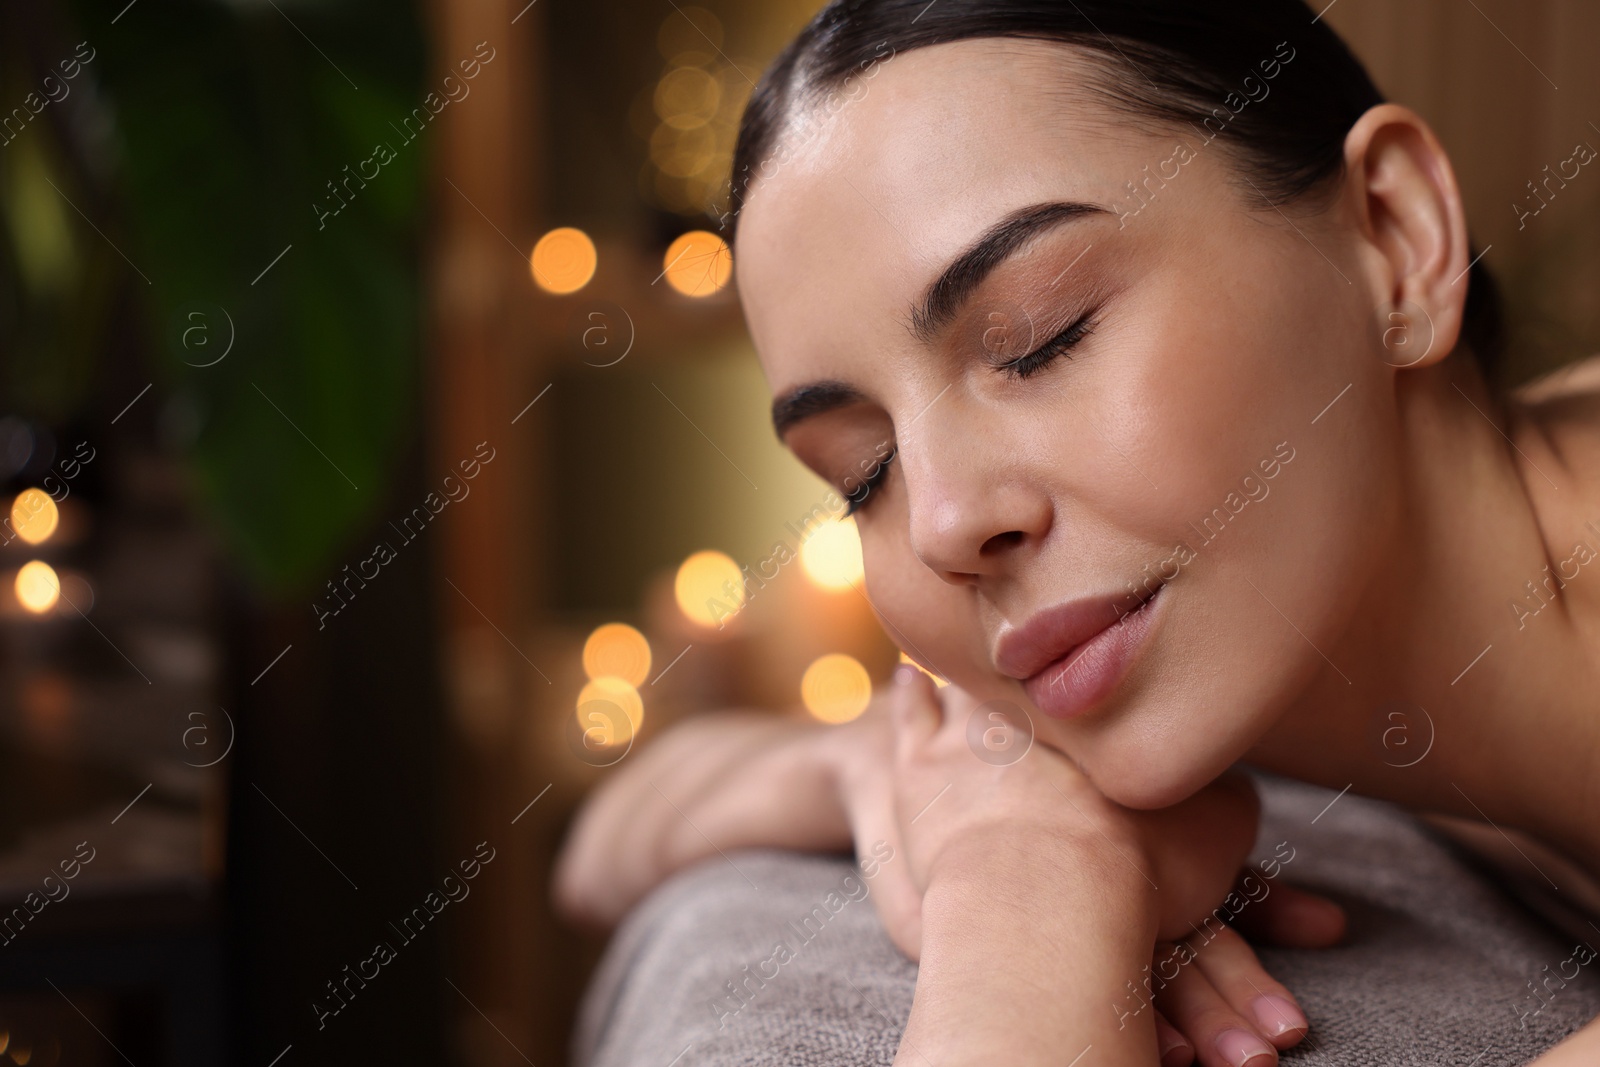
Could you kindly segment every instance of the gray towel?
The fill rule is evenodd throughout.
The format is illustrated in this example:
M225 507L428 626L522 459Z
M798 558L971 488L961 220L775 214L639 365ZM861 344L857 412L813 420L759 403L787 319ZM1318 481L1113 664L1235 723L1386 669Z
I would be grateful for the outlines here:
M1525 1063L1600 1012L1600 961L1573 963L1575 943L1518 905L1460 852L1392 805L1262 776L1263 821L1256 858L1291 856L1277 877L1331 896L1348 908L1351 929L1344 945L1327 951L1260 949L1265 967L1295 993L1313 1024L1308 1038L1283 1061L1321 1067L1508 1067ZM618 929L586 994L573 1047L573 1067L731 1067L735 1065L889 1065L910 1008L918 968L895 950L876 917L868 882L848 857L804 855L773 850L741 850L680 872L650 895ZM774 955L780 940L790 955Z

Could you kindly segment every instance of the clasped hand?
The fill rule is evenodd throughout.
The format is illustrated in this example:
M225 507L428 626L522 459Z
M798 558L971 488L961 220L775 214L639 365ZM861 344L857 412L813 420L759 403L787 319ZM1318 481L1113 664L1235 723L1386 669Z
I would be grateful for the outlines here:
M1028 906L1031 899L1056 900L1059 886L1076 882L1090 897L1114 895L1122 906L1111 911L1147 924L1154 966L1107 993L1107 1011L1134 1018L1153 1003L1161 1067L1183 1067L1196 1061L1208 1067L1265 1067L1305 1036L1309 1025L1289 991L1267 974L1242 936L1213 917L1235 883L1256 836L1259 804L1245 776L1231 772L1178 805L1157 811L1135 811L1110 802L1064 754L1036 740L1019 759L982 760L968 742L968 724L978 701L953 685L937 690L925 675L906 666L898 672L891 692L855 722L834 732L828 748L859 856L874 865L873 896L889 936L908 959L920 959L923 898L932 885L955 883L981 891L976 898L1015 908L1039 925L1075 919ZM1257 938L1295 947L1321 947L1338 941L1344 917L1336 905L1279 883L1238 924Z

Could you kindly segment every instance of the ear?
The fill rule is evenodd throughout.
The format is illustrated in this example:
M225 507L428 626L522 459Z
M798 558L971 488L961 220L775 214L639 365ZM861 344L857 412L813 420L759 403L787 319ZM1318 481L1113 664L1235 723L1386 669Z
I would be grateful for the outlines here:
M1346 194L1358 220L1369 283L1379 303L1374 312L1386 344L1399 358L1388 360L1394 366L1417 367L1435 364L1453 352L1460 338L1468 286L1469 243L1462 199L1449 158L1435 134L1420 115L1398 104L1382 104L1369 109L1350 130L1345 140ZM1419 311L1428 321L1414 321Z

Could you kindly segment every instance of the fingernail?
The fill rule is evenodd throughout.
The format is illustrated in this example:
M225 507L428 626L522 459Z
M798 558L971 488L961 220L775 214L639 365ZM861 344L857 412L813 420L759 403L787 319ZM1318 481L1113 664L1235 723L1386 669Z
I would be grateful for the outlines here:
M1163 1067L1175 1067L1190 1060L1183 1053L1190 1048L1189 1042L1177 1031L1169 1026L1157 1025L1157 1032L1159 1048L1158 1058Z
M1256 1021L1263 1033L1270 1037L1277 1037L1292 1030L1309 1030L1308 1021L1296 1004L1286 998L1275 995L1260 995L1251 1002L1251 1009Z
M1160 1054L1159 1061L1162 1067L1186 1067L1194 1062L1192 1052L1187 1044L1183 1042L1179 1042Z
M1231 1067L1244 1067L1264 1057L1270 1063L1276 1059L1276 1051L1255 1033L1240 1029L1232 1029L1222 1033L1216 1038L1215 1045L1217 1051ZM1266 1067L1263 1063L1256 1067Z

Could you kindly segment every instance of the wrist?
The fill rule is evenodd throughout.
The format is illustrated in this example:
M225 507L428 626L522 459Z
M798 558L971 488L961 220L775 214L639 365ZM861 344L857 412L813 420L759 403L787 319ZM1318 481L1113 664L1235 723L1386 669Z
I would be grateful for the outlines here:
M941 855L923 897L921 970L906 1045L942 1064L1062 1064L1092 1044L1100 1065L1147 1064L1155 1061L1155 1037L1151 1013L1131 1018L1115 1009L1129 984L1137 982L1150 958L1158 922L1153 890L1139 873L1102 842L1033 842L1030 849L986 840L954 846Z
M1138 933L1154 943L1160 911L1157 889L1146 873L1151 867L1134 846L1119 846L1097 835L1065 831L1058 827L1023 826L958 836L945 846L930 864L927 892L958 907L976 899L987 899L1001 905L1020 907L1036 914L1042 909L1093 907L1104 920Z

